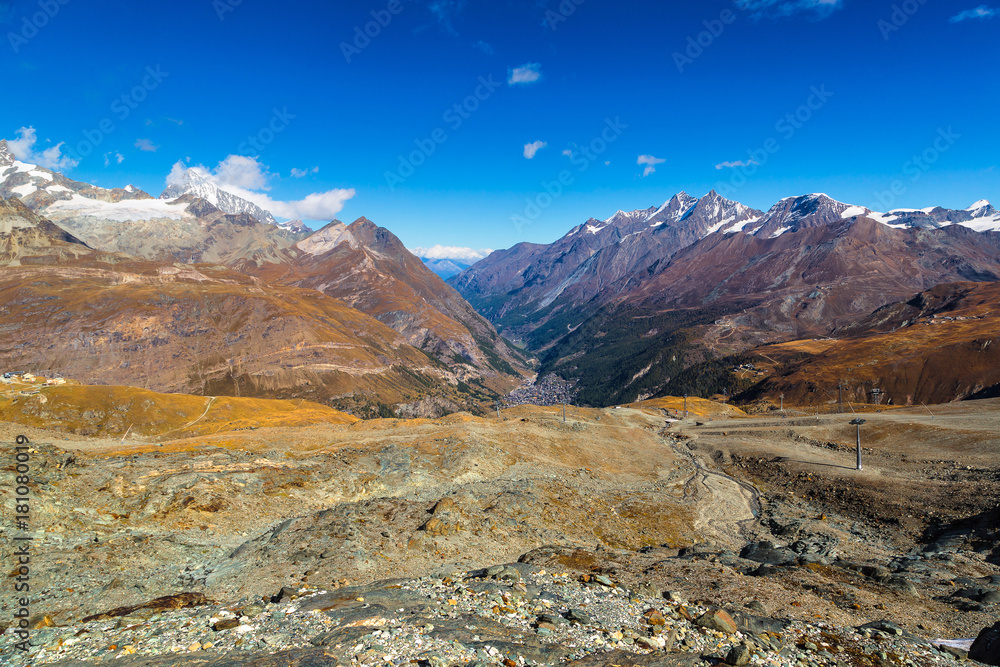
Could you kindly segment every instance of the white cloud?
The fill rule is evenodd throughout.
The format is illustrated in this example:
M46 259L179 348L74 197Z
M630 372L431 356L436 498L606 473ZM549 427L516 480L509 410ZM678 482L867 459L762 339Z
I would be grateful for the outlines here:
M334 219L343 209L347 201L356 195L355 189L337 189L311 194L299 201L287 201L275 200L260 190L270 190L270 180L275 176L268 172L266 167L253 158L231 154L213 170L200 165L190 168L197 174L227 192L250 201L273 214L277 218L327 222ZM173 167L166 180L168 186L183 183L188 169L184 162L179 161Z
M541 65L537 63L529 63L512 69L509 74L508 84L512 85L527 84L537 82L541 77Z
M319 173L319 167L317 166L310 169L303 169L293 168L291 171L291 177L296 178L302 178L306 176L315 174Z
M973 9L963 11L949 19L949 23L957 23L968 20L984 19L991 18L1000 13L1000 8L992 8L985 5L981 5Z
M476 249L464 247L436 245L429 248L414 248L410 251L415 255L422 258L434 260L455 260L465 262L476 262L486 257L494 251L490 249Z
M104 154L104 163L105 167L111 166L110 165L113 159L117 164L121 164L125 159L124 155L116 151L115 151Z
M755 160L751 159L746 161L741 161L723 162L715 166L715 170L721 170L727 168L738 168L750 166L760 164Z
M655 173L655 166L666 162L666 159L657 158L651 155L642 155L638 157L637 164L640 165L646 165L646 168L643 173L643 178Z
M63 141L40 152L36 152L35 146L37 142L36 131L33 127L21 127L17 132L17 139L8 140L8 146L12 154L19 160L26 163L35 164L53 170L68 170L77 166L80 162L68 156L62 155Z
M538 151L547 146L547 143L542 141L535 141L535 142L524 145L524 151L523 153L525 158L530 160L534 158Z
M737 7L742 10L750 12L756 17L781 17L803 12L811 12L818 18L824 18L843 6L843 0L735 0Z
M473 44L474 48L479 50L488 55L494 55L495 52L493 47L488 43L483 40L480 40Z
M147 152L156 152L159 147L153 144L152 140L145 138L141 138L134 143L135 147L142 151Z
M270 190L270 182L272 175L266 171L266 167L258 162L256 158L238 155L230 155L220 163L215 170L215 175L219 182L242 189L253 190Z

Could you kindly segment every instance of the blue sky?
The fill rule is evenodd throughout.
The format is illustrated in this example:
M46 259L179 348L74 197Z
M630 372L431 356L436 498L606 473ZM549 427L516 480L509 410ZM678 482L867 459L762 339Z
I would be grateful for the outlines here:
M203 166L223 183L270 198L280 214L351 220L363 215L394 231L409 246L507 247L521 241L549 242L590 217L658 204L682 189L698 197L714 187L749 205L765 209L783 196L819 191L879 210L936 205L963 208L980 198L1000 199L999 49L1000 3L857 0L728 0L688 3L623 0L397 0L267 3L256 0L177 0L172 3L66 0L0 2L0 63L5 93L0 134L76 179L111 187L131 183L157 196L176 166Z

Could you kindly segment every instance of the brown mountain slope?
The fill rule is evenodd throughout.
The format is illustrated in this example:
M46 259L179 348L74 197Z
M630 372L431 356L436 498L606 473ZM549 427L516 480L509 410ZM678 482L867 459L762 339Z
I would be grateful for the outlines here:
M0 343L0 366L13 370L52 371L92 384L133 385L158 391L221 395L307 398L343 406L391 404L415 401L429 394L453 395L454 375L380 322L330 297L287 286L272 287L221 267L190 267L137 263L113 266L92 261L33 267L12 267L0 270L0 304L4 333Z
M163 394L133 387L63 385L57 386L14 381L0 386L0 420L38 428L48 428L89 436L183 437L211 435L218 432L262 428L309 426L320 424L350 424L358 419L323 405L300 400L290 401L226 397L215 398L182 394Z
M311 289L279 282L271 286L257 278L215 265L169 264L94 250L13 198L0 206L0 258L12 266L0 272L0 309L7 335L0 343L0 362L15 370L50 370L93 384L136 385L161 391L277 397L306 397L347 407L360 406L387 415L387 406L420 403L419 414L474 407L517 382L489 367L505 363L488 345L495 332L456 294L433 295L433 288L445 285L419 263L412 265L394 237L382 241L383 230L353 226L364 243L351 241L363 253L318 266L336 276L350 271L348 263L369 261L361 278L337 294L375 312L425 346L430 339L447 351L446 343L457 344L470 360L456 365L450 356L442 354L444 362L413 346L395 330L340 300ZM482 335L437 310L449 308L482 325ZM233 221L247 216L223 216L213 208L208 212L225 232L239 227ZM284 261L295 262L294 253L272 248ZM476 389L462 382L483 377ZM242 260L242 264L257 267L253 256ZM406 270L414 274L412 287L405 281ZM190 207L207 206L202 200L191 200ZM388 276L373 264L388 265ZM246 227L261 227L250 219Z
M512 389L521 361L499 336L491 324L478 314L459 293L449 286L406 249L396 236L362 217L348 226L336 221L296 245L297 256L291 256L282 264L253 265L244 263L242 268L271 284L284 284L313 289L338 299L374 317L403 335L409 343L425 351L457 371L464 379L481 378L497 389Z
M765 397L775 401L783 392L789 405L818 405L834 401L838 383L844 381L846 400L863 403L875 401L900 405L943 403L982 394L1000 385L1000 285L993 283L957 283L940 285L908 301L891 305L877 311L870 317L844 331L849 336L838 340L798 341L759 348L751 354L767 365L767 361L778 365L776 374L739 398L749 400Z

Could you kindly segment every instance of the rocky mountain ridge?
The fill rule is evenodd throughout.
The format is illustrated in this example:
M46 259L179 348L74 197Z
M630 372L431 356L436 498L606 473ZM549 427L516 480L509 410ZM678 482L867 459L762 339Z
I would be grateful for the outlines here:
M658 394L690 367L711 359L748 350L758 345L824 335L866 317L880 307L943 283L1000 280L1000 214L985 200L961 211L934 209L879 214L817 194L783 199L764 214L711 193L699 200L681 193L659 208L617 214L602 223L592 220L550 245L521 245L493 254L450 281L505 334L542 357L542 373L553 372L581 383L581 400L597 404L625 402Z

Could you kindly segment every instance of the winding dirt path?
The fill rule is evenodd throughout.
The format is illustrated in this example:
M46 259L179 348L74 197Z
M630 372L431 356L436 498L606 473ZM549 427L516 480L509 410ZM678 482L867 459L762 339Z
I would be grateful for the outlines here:
M708 467L703 460L668 434L662 431L661 435L680 458L689 462L693 471L684 485L684 499L696 506L696 518L694 526L697 531L716 535L729 544L743 544L749 539L752 525L757 522L761 512L760 491L754 486Z

